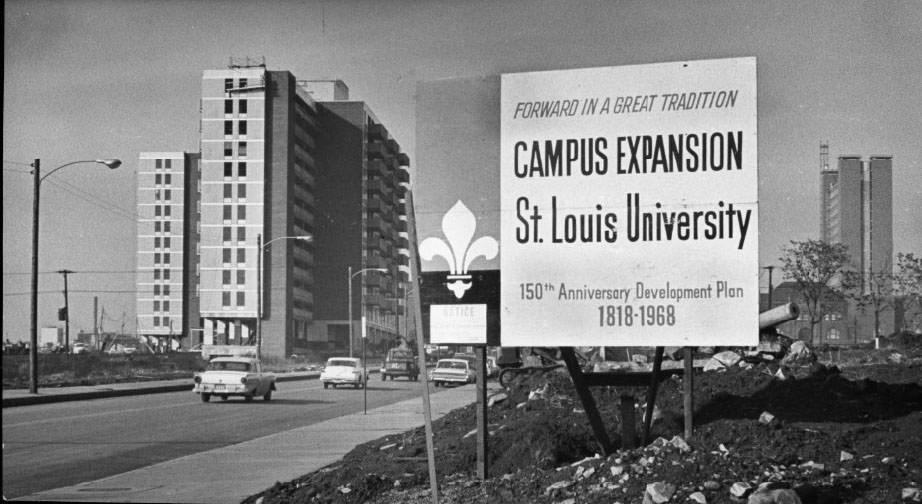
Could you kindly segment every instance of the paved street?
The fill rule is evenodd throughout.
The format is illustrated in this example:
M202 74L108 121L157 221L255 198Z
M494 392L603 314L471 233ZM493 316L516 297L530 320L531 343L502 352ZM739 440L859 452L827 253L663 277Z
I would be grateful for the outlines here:
M5 498L16 498L42 491L87 482L195 454L240 444L251 440L316 424L363 411L363 391L347 388L324 390L317 379L279 383L279 390L268 403L259 400L249 403L234 399L203 404L193 392L176 392L9 408L3 409L3 493ZM368 410L405 400L420 402L418 382L372 380L367 392ZM246 462L237 458L235 463L242 468ZM423 419L417 415L418 425Z

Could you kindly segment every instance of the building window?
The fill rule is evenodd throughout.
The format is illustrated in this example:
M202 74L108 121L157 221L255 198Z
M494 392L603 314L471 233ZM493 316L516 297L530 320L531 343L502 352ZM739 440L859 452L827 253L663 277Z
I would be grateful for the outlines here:
M239 121L238 126L238 134L241 135L247 135L247 121Z
M232 219L232 206L230 205L223 205L223 220L228 221Z
M170 264L170 253L164 253L163 256L163 263L166 264Z
M245 304L245 292L243 291L239 291L236 293L237 301L237 306L242 308Z
M154 327L159 327L160 325L160 317L156 316L154 317L153 318L153 323Z
M154 248L157 249L161 248L161 241L160 237L155 237L154 240Z
M238 147L238 156L241 157L246 157L247 155L247 142L239 142Z
M232 197L232 184L226 182L223 186L223 195L224 199L231 199Z
M167 233L171 232L171 222L169 221L165 221L163 224L164 228L164 232Z
M161 254L159 253L155 253L154 256L154 264L157 265L161 263Z
M167 280L169 280L171 275L170 276L171 270L169 269L164 269L163 272L163 278Z
M159 284L155 284L153 287L153 291L155 296L159 296L161 287Z
M242 88L246 88L247 86L247 82L248 82L246 78L240 78L239 81L239 87Z
M242 270L237 270L236 274L237 278L237 284L239 285L243 285L245 284L246 276L246 271L241 269Z
M168 285L164 285L163 288L163 295L165 296L169 296L170 294L170 286Z
M164 162L164 167L166 170L170 170L171 169L172 159L165 159Z
M233 155L233 143L231 142L224 142L223 152L225 157L232 157Z
M225 307L230 307L231 303L231 293L229 292L223 292L222 295L222 306Z
M227 137L228 136L233 134L233 122L229 120L225 120L227 121L224 121L224 133Z
M154 269L153 272L153 277L155 280L159 280L161 276L161 270L159 269Z
M165 174L164 177L164 184L167 185L171 185L171 174Z
M156 300L154 300L153 303L153 312L159 312L160 310L160 301Z
M238 193L237 195L239 199L246 199L247 195L246 194L246 184L238 184Z
M841 338L840 332L838 328L830 328L827 333L828 339L831 340L837 340Z
M162 159L156 159L155 162L155 169L161 169L162 167Z
M238 165L238 176L241 177L246 177L247 175L247 163L245 162L239 162Z
M166 189L165 191L164 189L164 200L169 201L171 200L171 191L170 189Z
M224 87L225 91L227 91L233 89L233 79L231 78L225 78L224 83Z
M237 251L237 260L238 264L244 264L246 261L246 252L244 248L238 248Z
M154 208L154 215L158 217L161 216L161 206L159 205L155 205Z
M241 114L247 114L248 110L248 103L246 99L241 99L238 103L238 112Z
M237 238L238 242L244 242L246 239L246 228L241 226L237 228Z
M158 233L161 232L161 221L155 221L154 224L154 231Z
M169 205L165 205L164 208L164 216L171 216L171 206Z
M170 301L168 300L164 300L163 303L163 311L165 312L169 312L170 308Z
M233 163L228 161L229 162L224 162L224 176L225 178L232 177L233 175Z
M238 220L245 220L246 218L246 206L244 205L238 205Z
M222 251L222 257L223 263L227 264L231 263L232 255L231 249L225 247Z
M169 237L164 237L163 240L163 247L169 249L171 246L171 238Z
M233 112L233 100L228 99L224 99L224 113L227 114L232 114Z
M232 271L224 269L226 270L222 270L222 284L225 285L230 285L231 283L231 272Z
M223 242L227 242L231 241L232 235L232 231L231 227L227 226L226 226L224 227L223 228Z
M155 185L161 185L162 183L162 175L160 174L155 174Z

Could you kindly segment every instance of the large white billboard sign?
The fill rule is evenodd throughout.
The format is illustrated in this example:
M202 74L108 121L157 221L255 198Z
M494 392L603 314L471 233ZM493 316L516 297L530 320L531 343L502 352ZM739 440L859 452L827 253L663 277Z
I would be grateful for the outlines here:
M757 345L758 338L757 86L755 57L511 74L501 75L501 291L502 345L507 346L604 346Z

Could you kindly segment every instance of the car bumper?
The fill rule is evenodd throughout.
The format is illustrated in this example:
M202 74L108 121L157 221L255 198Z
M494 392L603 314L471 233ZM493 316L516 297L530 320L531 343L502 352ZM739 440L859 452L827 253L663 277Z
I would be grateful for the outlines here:
M229 395L227 396L239 395L243 396L253 394L255 391L255 387L249 386L242 384L210 384L205 383L201 384L196 384L193 391L197 393L204 393L216 395Z
M430 381L446 382L459 383L465 384L469 382L468 378L464 376L450 375L443 375L433 374Z

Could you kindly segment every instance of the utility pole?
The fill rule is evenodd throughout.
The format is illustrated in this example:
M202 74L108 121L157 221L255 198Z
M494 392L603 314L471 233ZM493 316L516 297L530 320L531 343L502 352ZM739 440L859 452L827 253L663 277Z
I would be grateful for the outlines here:
M69 315L68 290L68 282L67 275L75 272L71 270L64 269L56 271L64 276L64 294L65 304L64 308L65 312L65 351L68 355L70 353L69 338Z
M93 328L94 340L94 344L97 348L97 352L100 351L99 330L98 320L99 322L98 313L98 296L94 296L93 313L93 319L94 323Z

